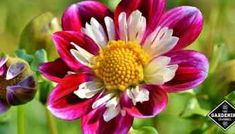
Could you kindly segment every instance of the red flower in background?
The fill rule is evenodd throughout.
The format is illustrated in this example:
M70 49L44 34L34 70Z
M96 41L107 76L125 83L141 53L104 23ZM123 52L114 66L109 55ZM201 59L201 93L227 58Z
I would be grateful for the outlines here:
M207 76L208 68L208 62L206 57L202 54L198 52L190 50L182 50L196 39L202 30L203 20L201 13L197 8L188 6L178 7L165 12L165 0L121 0L113 14L105 5L95 1L86 1L71 5L64 13L62 20L63 31L54 33L53 40L60 55L60 58L53 62L42 64L39 69L44 76L58 84L49 96L48 105L49 110L58 118L66 120L73 120L81 118L83 133L87 134L96 133L127 133L131 126L134 117L141 118L146 118L153 117L161 112L167 106L167 92L176 92L194 88L203 82Z

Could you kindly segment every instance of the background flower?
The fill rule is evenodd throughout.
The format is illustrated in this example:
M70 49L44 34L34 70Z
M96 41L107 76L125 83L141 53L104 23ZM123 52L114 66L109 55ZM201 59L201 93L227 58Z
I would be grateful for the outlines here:
M0 57L0 86L0 113L2 113L6 111L13 105L20 105L26 103L34 98L36 91L35 85L36 83L34 78L33 73L30 69L29 65L24 61L16 58L6 57Z

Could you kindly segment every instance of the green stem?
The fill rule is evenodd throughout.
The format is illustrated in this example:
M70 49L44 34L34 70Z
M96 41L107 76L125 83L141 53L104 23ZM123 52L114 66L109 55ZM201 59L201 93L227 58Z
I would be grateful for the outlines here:
M48 125L50 130L50 134L58 134L57 130L56 123L53 117L47 109L46 110L46 114L48 121Z
M18 106L17 109L17 133L20 134L25 134L25 125L24 110L24 106Z

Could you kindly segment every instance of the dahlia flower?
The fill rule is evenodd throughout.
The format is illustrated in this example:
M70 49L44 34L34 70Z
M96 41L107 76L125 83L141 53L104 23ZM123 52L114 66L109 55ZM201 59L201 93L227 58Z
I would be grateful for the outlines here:
M0 57L0 114L7 111L12 105L20 105L26 103L34 98L36 92L35 85L35 80L33 76L33 72L30 70L29 66L26 62L21 60L17 58L5 57Z
M201 13L197 8L188 6L177 7L165 12L165 0L122 0L113 13L104 5L95 1L86 1L71 5L65 11L62 18L62 25L63 31L54 33L52 37L59 54L60 58L53 62L45 63L40 66L40 71L44 76L58 84L51 93L48 100L48 109L57 117L64 120L73 120L81 118L82 130L84 134L103 133L128 133L134 118L148 118L156 116L166 107L168 98L167 93L181 91L194 88L203 82L207 76L208 68L208 59L202 54L192 50L182 50L187 46L193 42L201 32L203 24L203 18Z

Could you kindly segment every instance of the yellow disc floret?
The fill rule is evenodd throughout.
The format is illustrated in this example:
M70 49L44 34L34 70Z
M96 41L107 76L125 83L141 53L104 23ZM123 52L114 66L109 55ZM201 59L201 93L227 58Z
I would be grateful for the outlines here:
M143 80L143 65L144 65L148 62L149 58L149 57L144 51L138 43L129 41L130 42L118 41L110 41L107 45L107 47L101 50L100 49L99 55L95 57L95 64L93 68L96 75L102 80L103 80L107 90L114 90L118 89L123 91L124 90L129 86L138 84L139 82Z

